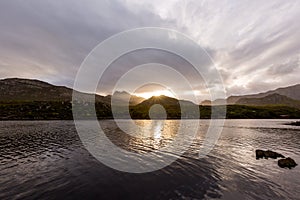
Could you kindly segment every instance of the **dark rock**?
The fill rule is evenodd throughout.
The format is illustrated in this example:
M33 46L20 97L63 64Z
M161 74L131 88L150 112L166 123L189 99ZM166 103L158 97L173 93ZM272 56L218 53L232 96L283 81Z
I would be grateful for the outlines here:
M269 158L277 159L278 158L286 158L283 155L276 152L275 152L268 150L267 151L261 150L256 150L256 159L264 158L268 159Z
M283 155L276 152L275 152L268 150L266 151L265 152L265 158L271 158L275 159L280 158L285 158Z
M285 167L290 169L297 166L297 164L292 158L288 157L288 158L278 160L278 166L282 168L286 168Z
M286 123L285 125L299 126L300 126L300 121L293 121L295 122Z
M259 159L264 157L264 151L262 150L256 150L256 159Z

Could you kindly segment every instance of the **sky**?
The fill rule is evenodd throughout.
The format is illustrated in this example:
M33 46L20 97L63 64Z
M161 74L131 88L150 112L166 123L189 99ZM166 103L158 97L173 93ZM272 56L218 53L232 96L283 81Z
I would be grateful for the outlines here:
M149 1L141 0L61 0L0 0L0 78L16 77L38 79L58 85L72 87L79 68L86 57L98 44L114 35L127 30L145 27L156 27L172 29L184 34L191 38L207 52L220 73L225 87L227 96L262 92L268 90L300 83L299 75L300 71L300 1L294 0L268 0L264 1L252 0L223 0L202 0L153 0ZM138 52L132 53L115 61L102 79L105 86L97 93L105 94L110 93L111 87L121 76L125 69L129 68L136 64L141 64L146 61L167 64L172 66L177 64L177 70L182 71L187 80L190 80L201 99L206 99L208 94L202 83L201 78L195 76L189 64L171 53L152 50L142 50ZM156 88L141 87L139 91L146 93ZM168 88L179 88L180 84L174 80ZM145 73L139 75L141 79L150 75ZM126 83L120 89L126 90ZM178 91L186 92L186 88ZM189 51L187 46L181 46ZM144 92L141 88L145 88Z

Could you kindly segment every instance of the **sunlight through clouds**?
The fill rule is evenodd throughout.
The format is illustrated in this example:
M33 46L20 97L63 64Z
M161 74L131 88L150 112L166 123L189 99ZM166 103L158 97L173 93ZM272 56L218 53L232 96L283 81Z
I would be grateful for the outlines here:
M36 0L21 1L7 0L1 0L0 5L0 78L14 77L33 78L41 79L56 84L72 87L77 71L84 59L95 46L111 36L125 30L143 27L158 27L174 29L185 34L190 37L206 50L218 66L226 87L228 95L254 93L299 83L299 63L286 60L296 60L300 51L300 26L299 22L300 14L300 1L289 0L285 1L276 0L272 1L239 1L233 0L219 1L215 0L207 1L192 0L152 1L130 0L123 1L119 0L103 1L90 0L83 3L78 0L55 1L49 0L42 1ZM182 44L182 48L189 52L189 48ZM166 55L165 60L173 60L170 56ZM122 71L122 62L117 70ZM125 62L130 63L132 58L128 58ZM182 65L182 69L187 69L186 65ZM240 91L232 88L243 88ZM113 71L111 77L118 72Z

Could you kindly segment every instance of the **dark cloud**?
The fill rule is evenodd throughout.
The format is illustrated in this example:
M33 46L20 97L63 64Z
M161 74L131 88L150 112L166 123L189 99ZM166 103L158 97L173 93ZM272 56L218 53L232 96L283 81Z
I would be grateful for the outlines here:
M268 69L268 73L270 73L270 75L276 75L274 76L280 75L284 76L285 75L293 73L298 70L300 66L300 62L298 57L283 63L277 65L273 65Z
M7 69L1 71L0 77L15 76L20 76L45 79L57 83L62 83L66 81L72 82L81 63L90 51L100 42L118 32L131 28L136 28L143 24L152 25L160 19L146 10L141 16L133 13L128 10L125 5L117 1L87 1L83 2L78 0L54 1L50 0L42 1L37 0L17 1L4 0L0 2L0 41L1 45L0 50L1 60L8 64L13 70ZM1 63L1 68L8 68L6 64Z
M150 26L169 28L177 30L187 35L204 47L217 65L222 76L229 95L234 94L254 93L280 86L285 86L298 83L300 46L300 26L299 22L300 14L300 1L250 1L246 2L234 1L202 1L194 0L184 1L176 0L172 1L110 0L99 1L95 0L82 1L78 0L66 0L62 1L54 0L0 0L0 78L13 77L38 78L56 84L72 86L77 72L82 61L96 45L115 34L129 29ZM111 67L103 81L109 86L130 66L151 60L174 66L188 78L199 91L205 92L203 81L187 64L175 56L167 53L145 51L120 59ZM189 51L188 45L178 44L185 51ZM180 88L180 83L176 87Z

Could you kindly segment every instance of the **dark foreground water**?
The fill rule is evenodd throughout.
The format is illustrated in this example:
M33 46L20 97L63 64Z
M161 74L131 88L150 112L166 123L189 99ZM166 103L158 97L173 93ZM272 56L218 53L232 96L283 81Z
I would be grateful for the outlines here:
M300 163L300 128L284 125L282 120L227 120L220 138L214 149L206 158L198 159L198 153L204 133L210 121L203 120L196 140L187 152L172 164L160 170L144 174L134 174L117 171L102 164L87 152L79 139L72 121L40 121L0 122L0 199L239 199L300 199L300 165L293 169L282 169L277 166L277 160L255 160L255 149L270 149L291 157ZM144 129L149 133L153 132L153 136L142 140L131 139L118 129L112 121L101 121L102 125L113 142L128 150L132 149L142 151L152 149L158 149L168 144L176 134L176 128L181 121L142 121L135 121L139 126L152 127L152 129ZM161 155L157 155L158 160Z

